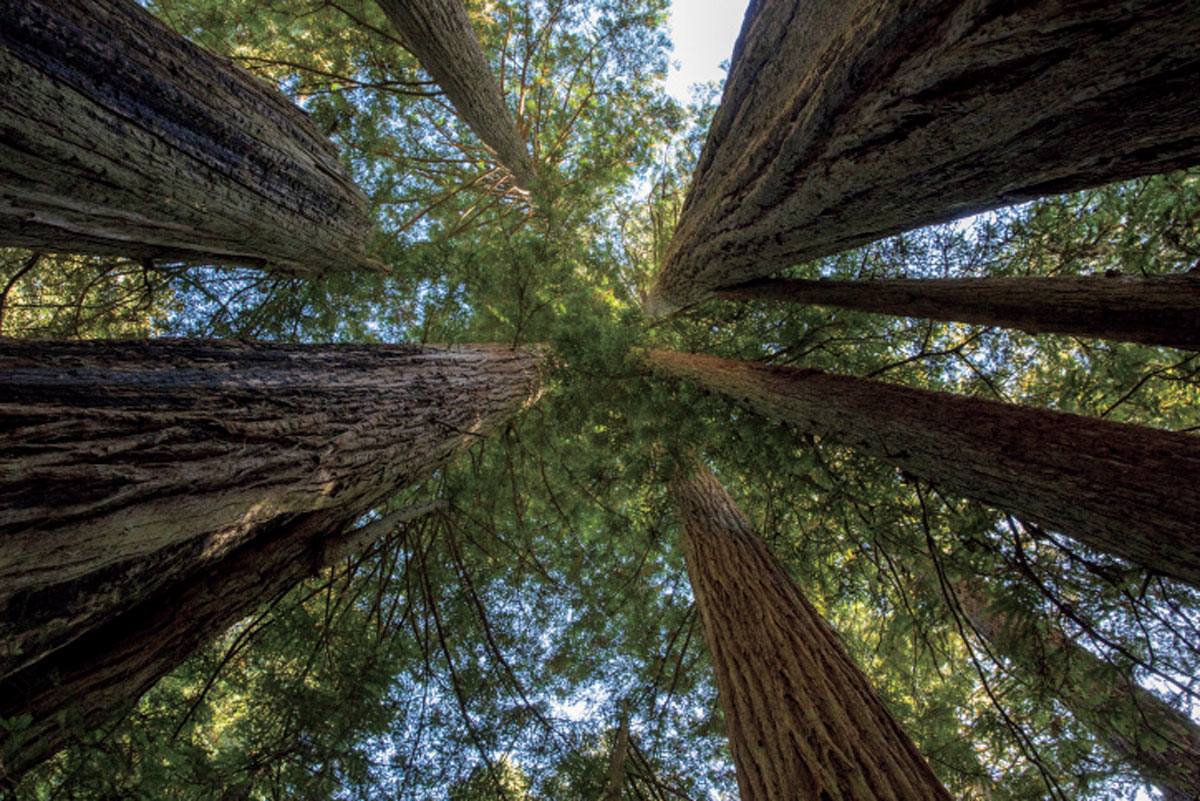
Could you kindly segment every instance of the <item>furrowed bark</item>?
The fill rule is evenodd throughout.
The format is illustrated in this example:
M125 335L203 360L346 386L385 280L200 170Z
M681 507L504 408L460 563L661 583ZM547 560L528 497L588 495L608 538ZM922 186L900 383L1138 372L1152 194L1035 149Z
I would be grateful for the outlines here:
M355 518L342 508L306 513L280 522L276 528L204 571L131 608L40 661L0 680L0 718L12 720L28 714L32 721L0 746L0 786L11 786L26 771L101 726L115 720L159 680L201 646L221 635L233 624L289 591L293 586L417 518L441 508L437 501L397 511L360 528L345 531Z
M620 721L609 763L608 780L602 801L621 801L626 774L626 764L629 748L629 722L628 715L623 712Z
M1073 537L1091 547L1200 587L1200 439L1193 435L914 388L809 369L774 367L696 354L649 350L649 365L667 374L692 381L761 415L877 457L950 493L974 499Z
M0 243L42 251L105 254L141 259L245 265L303 275L384 267L366 257L364 248L371 225L366 198L337 159L337 152L309 117L266 82L188 42L129 0L8 0L0 33L0 209Z
M536 390L538 356L496 346L302 345L188 340L59 342L0 342L0 636L5 674L40 659L116 615L300 517L325 510L356 518L398 489L426 477L526 404Z
M1059 701L1124 763L1132 767L1146 782L1158 787L1165 801L1194 801L1200 797L1200 725L1085 649L1071 642L1059 627L1051 625L1044 631L1031 621L1017 619L983 599L978 592L960 581L953 588L963 610L977 632L1001 655L1028 669L1045 692ZM1135 731L1123 730L1115 721L1134 719ZM1030 656L1031 647L1038 652Z
M909 801L951 798L839 642L752 528L712 473L698 464L693 476L673 479L669 492L681 522L681 536L688 573L714 667L742 801L809 799L813 801Z
M910 2L759 0L752 2L733 55L732 69L663 267L646 306L649 314L663 314L702 300L711 292L906 230L1042 196L1189 166L1200 161L1200 91L1194 77L1200 70L1200 15L1189 0L1139 0L1118 4L1101 0L1010 2L1006 0L914 0Z
M408 48L443 90L460 116L494 153L499 161L513 176L515 183L526 190L532 189L536 179L535 170L525 144L508 110L501 88L494 75L460 0L377 0Z
M1051 333L1189 349L1200 349L1200 275L1181 275L847 280L761 279L716 291L716 296L726 300L773 300L844 308L869 312L1018 329L1032 333Z

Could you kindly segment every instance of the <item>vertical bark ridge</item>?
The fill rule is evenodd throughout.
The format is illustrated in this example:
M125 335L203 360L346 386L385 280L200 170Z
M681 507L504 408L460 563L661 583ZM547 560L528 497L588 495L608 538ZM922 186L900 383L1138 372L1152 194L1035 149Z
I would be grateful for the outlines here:
M771 300L845 308L860 311L1018 329L1032 333L1053 333L1187 349L1200 349L1200 275L1184 275L915 279L842 280L760 279L715 291L717 297L727 300Z
M1089 728L1119 759L1134 768L1145 781L1157 786L1166 801L1196 801L1200 796L1200 727L1190 718L1105 663L1094 654L1070 641L1059 627L1052 625L1044 632L1029 621L1020 621L987 601L980 592L959 581L954 587L956 596L976 631L1000 654L1030 668L1040 686L1064 705L1076 719ZM1141 724L1132 732L1121 729L1114 721L1133 718ZM1028 657L1031 645L1039 651L1031 667ZM1094 678L1112 675L1112 683Z
M681 536L688 572L714 666L742 800L811 799L815 801L946 799L950 797L837 639L755 532L712 473L698 464L693 476L676 476L668 490L681 522Z
M457 112L511 173L517 185L527 190L532 189L536 180L535 169L524 142L507 107L501 88L489 64L460 0L378 0L380 6L396 28L406 46L447 95Z
M762 0L751 4L733 58L731 71L666 258L646 306L649 314L663 314L704 299L710 292L906 230L1038 197L1192 165L1200 159L1200 109L1194 77L1200 69L1200 17L1188 0L1142 0L1118 5L1104 0L1012 2L1005 0L915 0L910 2Z
M247 265L306 275L383 266L364 255L371 223L367 200L338 160L336 150L307 115L266 82L186 41L131 0L8 0L0 38L0 243L38 250L108 254L133 258Z
M646 355L651 366L677 378L688 379L766 417L880 458L951 493L978 500L1073 537L1094 548L1200 587L1200 438L1192 435L827 373L818 370L766 366L697 354L652 350Z
M538 355L497 346L301 345L185 340L0 343L0 638L9 670L35 660L115 614L297 516L328 509L360 515L390 493L428 475L514 413L536 393Z

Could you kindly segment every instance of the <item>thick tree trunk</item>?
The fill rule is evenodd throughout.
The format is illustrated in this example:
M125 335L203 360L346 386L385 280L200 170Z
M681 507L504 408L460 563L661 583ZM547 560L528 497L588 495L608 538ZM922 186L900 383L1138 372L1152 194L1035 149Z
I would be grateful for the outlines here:
M675 478L669 491L680 519L685 560L712 660L743 801L777 801L785 798L818 801L930 800L951 798L830 630L758 536L710 471L698 465L694 476Z
M161 678L200 647L264 604L274 600L302 581L422 515L441 507L435 502L401 510L345 533L355 516L340 508L302 514L281 522L275 529L198 574L138 604L38 662L0 680L0 717L10 721L28 715L29 724L0 746L0 787L15 783L25 771L122 714Z
M629 724L628 715L623 713L619 725L609 763L608 779L605 792L602 801L621 801L626 775L626 767L629 748Z
M535 184L535 170L525 144L509 112L502 92L460 0L376 0L396 28L405 44L445 93L459 114L484 143L492 149L500 163L509 170L518 186L528 190Z
M1200 725L1104 662L1093 653L1069 641L1056 625L1045 631L1011 618L1008 614L983 600L977 592L961 583L954 586L962 608L979 634L1000 654L1030 668L1042 688L1066 707L1076 719L1088 727L1119 759L1132 767L1145 781L1158 787L1165 801L1196 801L1200 796ZM1132 731L1121 726L1120 721L1136 721Z
M1200 438L1192 435L955 395L807 369L773 367L694 354L650 350L649 364L675 377L689 379L760 414L884 460L951 493L975 499L1074 537L1087 545L1200 587Z
M665 262L646 308L657 315L698 302L710 292L909 229L1041 196L1187 166L1200 161L1200 105L1195 75L1200 73L1200 16L1191 0L1077 1L915 0L911 2L760 0L752 2L733 56L732 69Z
M1154 276L1121 276L842 280L760 279L715 292L718 297L729 300L772 300L855 309L861 311L1018 329L1033 333L1052 333L1200 350L1200 275L1183 274Z
M538 356L496 346L302 345L181 340L0 343L0 641L7 664L0 676L37 660L130 607L304 516L330 510L338 520L357 517L399 488L430 475L456 453L511 416L536 392Z
M382 266L367 260L364 250L370 224L366 198L337 159L336 151L312 121L272 86L181 38L131 0L7 0L0 37L0 243L42 251L108 254L135 258L253 266L307 275Z

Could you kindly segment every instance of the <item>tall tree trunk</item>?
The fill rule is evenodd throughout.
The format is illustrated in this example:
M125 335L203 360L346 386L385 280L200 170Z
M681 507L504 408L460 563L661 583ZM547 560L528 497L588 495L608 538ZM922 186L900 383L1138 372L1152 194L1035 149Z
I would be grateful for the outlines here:
M293 516L216 564L135 605L38 662L0 680L0 717L10 721L29 715L28 724L0 745L0 787L14 785L24 772L107 723L115 721L163 676L202 646L265 603L272 602L301 581L336 563L412 520L440 507L436 502L400 510L357 529L345 530L357 516L340 507Z
M978 633L1001 654L1031 669L1041 688L1064 705L1076 719L1088 727L1120 760L1134 768L1144 780L1160 789L1165 801L1196 801L1200 796L1200 726L1083 647L1071 643L1060 628L1052 626L1045 632L1028 621L1020 621L988 602L964 583L957 583L954 589L962 608ZM1121 726L1121 721L1136 721L1132 731Z
M7 662L0 675L34 662L126 609L222 559L239 547L280 531L306 515L328 511L339 521L361 515L394 491L430 475L457 452L512 416L536 392L538 356L497 346L287 345L232 341L154 340L150 341L0 342L0 646Z
M774 300L845 308L870 312L1019 329L1033 333L1054 333L1189 349L1200 349L1200 275L1183 274L1152 276L1111 276L852 280L813 280L761 279L716 291L718 297L729 300Z
M366 259L364 247L371 224L366 198L337 159L337 152L311 120L271 85L184 40L131 0L7 0L0 32L0 208L0 243L37 250L107 254L133 258L248 265L306 275L381 266Z
M715 477L699 464L694 475L673 479L669 491L682 525L682 541L687 568L713 664L743 801L775 801L786 798L819 801L929 800L951 798L830 630L754 531Z
M509 112L502 92L460 0L376 0L398 31L405 45L440 86L463 119L512 174L517 185L528 190L534 186L535 172L525 144Z
M908 229L1042 196L1187 166L1200 161L1200 105L1195 75L1200 73L1200 16L1190 0L1079 1L917 0L913 2L758 0L752 2L733 55L732 68L673 240L647 306L649 313L664 313L697 302L711 292Z
M697 354L650 350L649 364L674 377L689 379L760 414L877 457L951 492L983 502L1081 540L1086 545L1200 587L1200 438L1192 435L914 388L809 369L773 367Z
M623 711L610 758L609 764L608 779L603 801L621 801L626 775L626 767L629 748L629 721L628 714Z

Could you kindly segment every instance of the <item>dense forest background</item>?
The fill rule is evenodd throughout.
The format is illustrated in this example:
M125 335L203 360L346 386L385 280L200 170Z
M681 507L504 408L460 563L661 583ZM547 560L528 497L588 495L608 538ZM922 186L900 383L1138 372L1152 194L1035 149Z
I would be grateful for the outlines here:
M1127 798L1153 790L1113 745L1146 738L1137 709L1107 690L1133 680L1185 713L1200 709L1200 597L1195 589L1112 558L827 441L800 434L643 368L639 349L666 348L775 365L797 365L1178 431L1200 430L1200 359L1187 351L790 304L713 302L650 321L640 310L667 248L720 91L700 86L685 107L662 90L671 52L662 0L563 0L469 3L470 16L540 173L532 192L515 186L400 43L376 5L356 0L162 0L147 5L181 34L279 85L326 131L370 200L375 223L368 251L391 269L300 279L254 270L0 250L0 334L18 338L211 337L291 341L545 344L552 354L538 401L448 467L389 501L396 507L438 499L445 504L243 620L168 676L123 717L33 771L15 791L26 799L199 798L595 799L605 796L617 742L629 742L622 799L715 798L737 795L724 726L665 488L676 447L700 453L856 660L956 799ZM792 269L798 279L1185 273L1200 266L1200 174L1183 171L1051 198L897 236ZM974 586L1025 636L988 642L956 597Z

